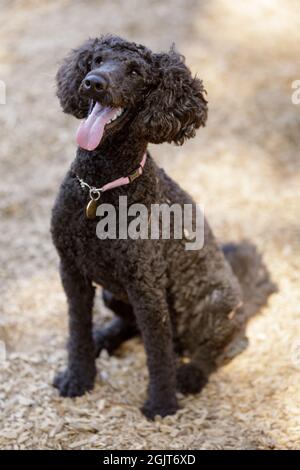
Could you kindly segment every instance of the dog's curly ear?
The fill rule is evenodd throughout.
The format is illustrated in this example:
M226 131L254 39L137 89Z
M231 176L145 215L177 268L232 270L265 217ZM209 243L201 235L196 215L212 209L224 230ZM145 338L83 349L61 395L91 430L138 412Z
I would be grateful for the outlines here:
M69 54L63 61L56 75L57 91L57 95L60 101L63 111L80 119L85 118L88 112L89 104L88 99L79 95L78 90L83 79L89 71L96 39L89 39L79 48L72 50Z
M155 73L157 79L153 88L145 100L144 106L138 118L140 130L151 143L173 142L178 145L182 145L185 140L195 136L195 130L201 126L204 126L207 118L207 101L204 96L205 92L202 81L197 78L192 77L191 73L184 62L184 57L175 51L173 45L168 53L156 54L153 55Z

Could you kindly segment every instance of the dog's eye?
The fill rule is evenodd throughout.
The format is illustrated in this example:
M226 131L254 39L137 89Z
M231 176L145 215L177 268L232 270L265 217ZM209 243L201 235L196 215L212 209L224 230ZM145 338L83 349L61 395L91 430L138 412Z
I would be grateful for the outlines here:
M138 76L139 74L137 70L133 69L134 70L131 70L130 74L133 76Z
M99 56L95 58L94 63L97 65L101 65L103 61L102 57L100 56Z

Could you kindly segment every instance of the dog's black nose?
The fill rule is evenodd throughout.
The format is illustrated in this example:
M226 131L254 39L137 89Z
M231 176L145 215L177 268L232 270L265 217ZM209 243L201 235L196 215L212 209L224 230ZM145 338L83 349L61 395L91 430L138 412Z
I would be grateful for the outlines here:
M83 80L83 84L82 84L84 91L90 94L95 95L102 92L106 90L108 86L108 82L107 78L103 75L90 74Z

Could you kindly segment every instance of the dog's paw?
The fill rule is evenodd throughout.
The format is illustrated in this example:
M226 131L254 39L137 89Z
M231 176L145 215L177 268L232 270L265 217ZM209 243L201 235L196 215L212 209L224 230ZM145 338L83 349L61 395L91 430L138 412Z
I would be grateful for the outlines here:
M166 416L175 414L179 408L176 398L175 398L170 401L155 402L151 400L146 401L141 409L141 411L145 417L151 420L154 420L155 416L160 415L158 416L164 417Z
M109 350L109 343L105 329L101 328L93 328L93 338L95 354L95 358L99 356L102 350Z
M93 329L93 338L95 354L96 359L100 354L103 349L105 349L105 339L104 337L99 330L100 329Z
M53 386L59 390L59 394L64 397L75 397L84 395L88 391L92 390L94 385L95 375L90 375L76 374L67 368L66 370L58 373L55 377L53 382Z
M207 376L193 363L187 363L189 364L184 364L179 367L176 372L177 376L177 390L183 394L192 394L199 393L206 384L207 384L208 380Z

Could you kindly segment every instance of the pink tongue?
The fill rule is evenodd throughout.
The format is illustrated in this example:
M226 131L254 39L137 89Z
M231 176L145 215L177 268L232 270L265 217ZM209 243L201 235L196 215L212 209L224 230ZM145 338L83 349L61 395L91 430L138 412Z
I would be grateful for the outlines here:
M94 106L91 113L85 121L82 121L77 131L76 138L77 144L82 148L90 151L95 149L99 144L103 135L104 128L107 123L116 113L117 109L113 108L109 108L103 107L97 102Z

